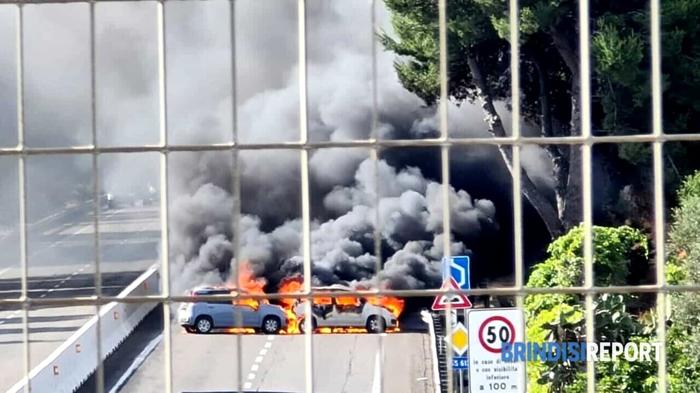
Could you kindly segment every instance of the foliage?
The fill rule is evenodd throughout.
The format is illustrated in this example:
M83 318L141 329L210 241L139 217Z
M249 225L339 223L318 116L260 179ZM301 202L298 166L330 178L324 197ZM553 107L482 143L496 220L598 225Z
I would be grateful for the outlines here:
M645 320L630 313L627 305L634 299L634 295L601 294L594 303L594 318L597 336L593 339L586 338L583 299L581 295L537 294L526 297L525 305L527 320L527 336L529 341L618 341L624 343L630 341L653 341L653 331ZM597 227L593 227L594 260L594 273L597 286L625 284L630 271L630 261L637 259L639 253L648 258L648 246L646 238L640 231L627 226L617 227ZM562 287L581 286L583 282L583 228L579 226L552 242L548 248L549 258L535 267L528 280L528 287ZM655 388L656 364L639 362L633 363L620 360L612 363L596 363L597 390L604 392L652 392ZM586 387L584 363L550 362L531 362L527 367L530 381L529 392L584 392Z
M670 284L690 285L700 283L700 171L687 177L678 191L679 205L673 212L673 221L668 237L668 246L667 279ZM672 293L671 298L672 309L671 314L672 324L668 332L668 357L673 366L670 368L671 392L700 391L700 328L700 294L696 292Z
M650 30L649 2L645 0L593 1L590 8L592 73L591 80L593 129L596 134L611 135L647 133L651 129ZM521 113L528 122L539 127L543 135L564 136L576 133L579 113L575 83L578 79L578 2L574 0L520 0ZM458 103L477 99L478 92L466 60L469 55L479 64L488 86L482 93L497 101L510 102L510 63L508 4L507 0L449 0L447 12L448 97ZM694 125L700 124L700 0L668 0L661 2L662 87L663 91L664 131L670 133L695 132ZM380 35L384 47L400 55L395 65L399 78L405 87L419 96L430 106L439 98L438 0L386 0L385 4L391 13L393 33ZM598 217L604 217L606 224L617 225L631 221L645 226L650 219L651 195L648 164L651 154L648 144L626 145L596 150L595 162L612 169L602 169L600 176L609 176L607 193L600 196ZM700 144L669 144L664 153L669 170L666 177L670 189L675 189L682 177L700 166ZM642 199L631 212L619 191L630 185ZM569 150L556 146L548 149L555 167L559 161L566 168ZM564 228L578 224L564 220ZM555 192L568 189L564 183Z

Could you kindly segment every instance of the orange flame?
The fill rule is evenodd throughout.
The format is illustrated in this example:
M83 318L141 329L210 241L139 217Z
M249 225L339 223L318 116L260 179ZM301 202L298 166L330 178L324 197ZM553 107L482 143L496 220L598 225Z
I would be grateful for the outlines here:
M288 325L286 333L300 333L297 317L294 312L293 307L297 300L294 298L283 298L278 300L284 309L288 320ZM280 283L278 287L278 293L297 293L303 291L303 279L301 276L285 277Z
M367 297L369 303L374 305L383 307L390 311L397 319L403 311L405 305L405 301L401 298L385 296L381 297L377 296Z
M265 286L267 285L267 281L263 278L256 278L250 265L247 261L243 261L239 266L238 277L238 285L236 285L230 281L228 287L235 292L237 288L242 290L248 294L263 294ZM242 305L250 307L255 310L257 310L261 302L267 303L267 300L249 299L233 300L233 304L238 305Z
M268 280L256 277L249 263L244 261L239 265L238 282L237 286L231 281L228 286L241 289L250 294L263 294ZM385 308L398 318L404 308L405 303L403 299L385 296L370 296L365 299L371 304ZM297 317L294 311L294 307L299 300L293 298L282 298L276 301L284 310L288 319L288 326L284 334L300 334ZM298 275L282 279L278 286L278 293L282 294L289 293L298 293L303 291L303 276ZM366 329L353 327L335 327L331 328L318 328L318 332L323 334L340 333L367 333ZM335 300L335 304L341 307L355 307L361 304L359 296L337 296ZM261 302L267 303L267 300L247 299L240 299L234 303L250 306L256 310ZM313 303L317 305L330 305L334 303L333 298L329 296L314 296ZM231 333L245 334L252 333L252 329L229 329ZM387 332L401 331L399 328L387 329Z
M239 265L238 278L238 283L237 287L251 294L260 294L264 293L264 289L268 282L263 278L259 278L255 277L253 270L248 262L244 261Z

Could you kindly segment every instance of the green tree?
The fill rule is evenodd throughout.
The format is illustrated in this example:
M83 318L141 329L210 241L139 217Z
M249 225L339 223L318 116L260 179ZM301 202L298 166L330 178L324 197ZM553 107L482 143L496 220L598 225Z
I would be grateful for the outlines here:
M672 223L668 238L668 246L667 281L671 284L690 285L700 283L700 171L686 178L678 192L679 206L674 209ZM700 293L694 292L672 293L671 327L668 332L667 348L669 353L671 387L670 392L700 392L700 325Z
M629 311L629 305L638 302L635 295L602 294L594 301L594 321L596 329L596 337L586 338L583 296L572 294L537 294L526 297L525 308L527 319L527 340L532 341L587 341L648 342L653 341L653 326L646 317L648 311L638 316ZM648 258L648 244L644 234L630 227L597 227L593 227L594 244L594 277L597 286L618 285L628 282L633 263L638 263ZM583 282L583 228L579 226L552 242L548 248L549 258L535 266L528 280L527 286L541 288L582 286ZM628 362L621 360L611 363L596 363L597 390L603 392L655 392L656 363L650 362ZM531 362L528 367L530 385L528 391L537 393L552 392L586 392L585 363L557 362Z
M522 113L527 121L538 126L542 136L580 135L579 69L577 0L520 0ZM598 134L622 134L647 132L650 124L649 31L648 0L613 1L591 1L593 73L592 78L594 132ZM493 102L510 100L507 0L448 0L448 96L456 102L480 100L488 130L496 137L506 136L506 131ZM687 132L691 124L700 124L700 3L696 0L667 0L662 3L664 105L667 132ZM402 84L431 105L439 98L439 57L437 0L384 0L392 18L393 34L384 34L380 37L385 47L401 56L395 67ZM555 198L550 198L533 184L526 172L522 179L522 192L541 217L553 238L576 225L581 219L581 157L579 148L550 145L544 147L552 162ZM637 177L617 176L619 188L631 182L638 190L646 180L637 165L639 160L649 156L648 149L625 146L600 149L595 159L605 168L599 176L612 176L625 161L629 171L637 171ZM674 160L674 156L694 158L686 146L666 150L671 165L680 174L686 170ZM502 146L501 151L505 164L511 169L511 152ZM613 200L605 203L610 210L618 203ZM613 199L620 193L610 192ZM641 209L647 216L649 209Z

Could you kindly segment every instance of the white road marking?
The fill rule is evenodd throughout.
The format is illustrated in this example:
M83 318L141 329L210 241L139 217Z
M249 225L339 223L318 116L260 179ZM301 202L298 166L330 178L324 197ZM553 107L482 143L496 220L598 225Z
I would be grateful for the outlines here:
M256 373L260 368L260 364L263 360L263 357L267 354L269 349L272 345L272 341L274 340L274 336L268 336L263 348L260 350L259 355L255 359L253 364L251 365L250 372L248 375L248 380L251 381L255 379ZM251 389L253 385L251 382L246 382L244 386L245 389Z

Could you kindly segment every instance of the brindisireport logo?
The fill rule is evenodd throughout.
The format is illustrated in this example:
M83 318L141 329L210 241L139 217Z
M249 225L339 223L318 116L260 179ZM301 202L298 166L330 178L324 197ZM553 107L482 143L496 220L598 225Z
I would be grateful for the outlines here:
M590 342L504 342L501 349L501 360L505 362L533 361L550 362L567 362L600 361L605 362L623 359L631 362L640 361L659 361L659 355L660 343L638 343L602 342L596 343Z

